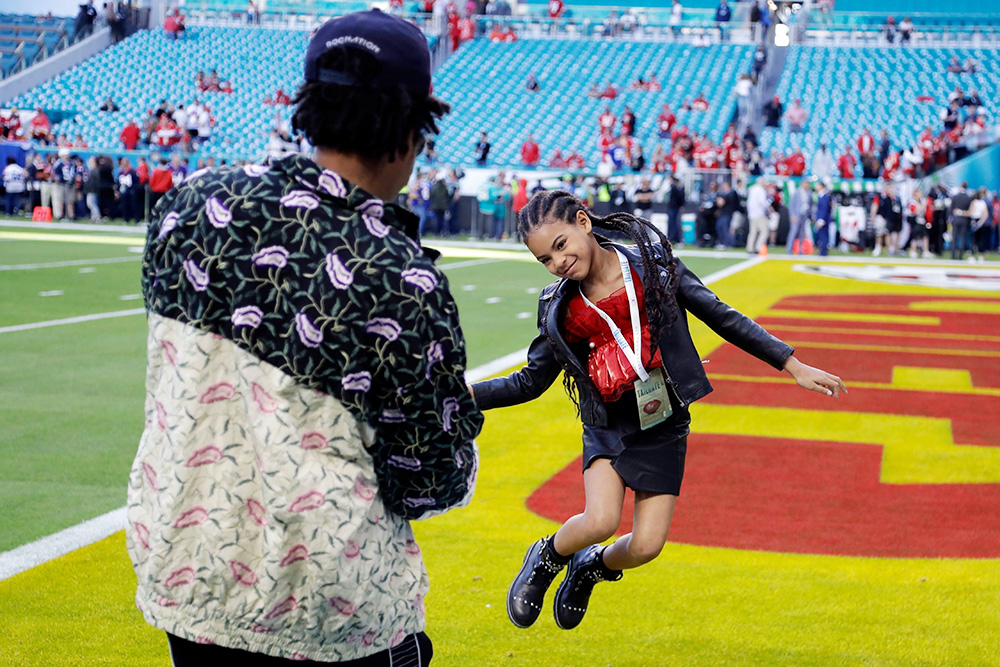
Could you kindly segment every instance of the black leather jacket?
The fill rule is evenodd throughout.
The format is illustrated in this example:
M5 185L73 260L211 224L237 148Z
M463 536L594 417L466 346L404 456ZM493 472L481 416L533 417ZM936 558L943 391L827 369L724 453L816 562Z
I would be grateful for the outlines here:
M681 262L677 259L677 303L680 309L672 326L659 337L659 349L668 381L683 407L707 395L712 389L690 335L686 313L691 313L727 341L780 370L794 349L773 336L752 320L721 301ZM555 343L572 366L571 373L574 377L587 377L586 347L570 346L564 339L560 324L569 298L575 291L575 282L562 279L544 288L539 298L538 321L540 331L544 321L554 343L541 334L529 346L527 365L509 376L480 382L472 385L477 406L482 410L519 404L539 397L555 380L563 369L557 361L551 346ZM603 402L596 400L586 392L580 392L580 411L583 424L607 428L607 415ZM637 247L612 244L624 253L642 281L646 281ZM664 263L662 247L656 246L659 262ZM660 270L660 280L667 280L665 267Z

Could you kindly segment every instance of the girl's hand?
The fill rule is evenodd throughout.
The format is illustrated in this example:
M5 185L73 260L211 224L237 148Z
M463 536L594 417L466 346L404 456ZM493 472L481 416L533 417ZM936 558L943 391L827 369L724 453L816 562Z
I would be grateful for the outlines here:
M474 402L475 402L475 397L473 387L472 385L467 384L467 389Z
M847 389L842 380L838 377L820 369L803 364L792 355L786 362L784 369L790 373L800 387L825 394L834 397L838 397L841 391L847 394Z

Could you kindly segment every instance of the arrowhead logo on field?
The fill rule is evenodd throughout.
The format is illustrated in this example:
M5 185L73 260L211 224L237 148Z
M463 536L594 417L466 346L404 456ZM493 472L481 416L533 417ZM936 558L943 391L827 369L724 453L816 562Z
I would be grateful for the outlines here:
M694 406L684 485L669 537L673 542L779 552L896 557L1000 558L1000 435L996 410L1000 397L1000 300L977 297L923 297L867 294L785 297L758 321L796 348L796 355L805 362L843 376L851 392L835 401L803 390L728 343L710 354L714 393ZM529 509L560 522L583 509L583 492L577 459L528 498ZM622 532L630 531L630 506L623 516Z

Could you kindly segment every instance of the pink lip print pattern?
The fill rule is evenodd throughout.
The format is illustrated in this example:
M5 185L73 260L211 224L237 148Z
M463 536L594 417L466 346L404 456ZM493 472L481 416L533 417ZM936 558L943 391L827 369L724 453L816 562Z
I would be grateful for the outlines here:
M278 408L278 402L262 387L258 384L254 382L252 385L252 396L253 400L261 411L266 414L273 414Z
M356 611L356 607L354 603L341 597L332 597L329 601L332 607L334 607L342 616L352 616Z
M236 393L234 386L228 382L219 382L209 387L202 395L199 399L199 403L205 404L209 404L230 399L234 397Z
M233 560L228 563L233 576L241 585L249 587L255 585L258 581L257 577L249 566L241 562Z
M359 477L356 480L354 487L354 494L366 502L371 502L375 496L374 490L370 487Z
M203 507L195 507L184 512L176 519L173 525L176 528L184 528L205 523L208 519L208 513Z
M148 527L141 523L136 523L134 526L137 537L140 543L148 550L149 548L149 531Z
M360 548L358 544L352 540L347 540L345 546L344 552L344 556L349 560L353 560L357 558L360 554Z
M164 587L171 588L192 583L195 579L195 570L191 567L186 567L173 571L163 582Z
M154 489L158 489L158 484L157 475L155 470L149 463L143 462L142 467L148 484Z
M290 511L296 513L315 509L323 505L326 499L319 491L313 490L295 499L289 507Z
M326 447L328 444L328 440L323 434L316 432L310 432L303 435L300 444L300 448L307 450L321 449Z
M270 620L295 610L298 608L297 599L293 596L289 596L269 611L264 620Z
M172 366L177 367L177 348L171 341L161 341L161 345L168 360Z
M155 406L157 418L157 423L158 427L162 430L167 430L167 415L166 410L161 402L156 402Z
M217 462L223 458L221 450L216 445L210 445L196 451L186 462L186 467L199 467Z
M260 526L266 526L268 522L263 505L258 501L254 499L249 499L246 504L248 512L252 520Z
M280 562L280 567L286 567L296 562L310 559L309 553L307 547L302 544L297 544L291 548L284 558Z

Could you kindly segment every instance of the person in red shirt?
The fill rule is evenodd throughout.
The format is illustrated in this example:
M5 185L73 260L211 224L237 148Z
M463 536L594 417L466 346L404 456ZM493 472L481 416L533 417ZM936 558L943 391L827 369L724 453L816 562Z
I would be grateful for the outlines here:
M448 34L452 42L452 50L458 50L457 49L461 42L459 25L460 19L457 9L454 8L453 5L449 5L449 9L447 17L448 23Z
M601 133L609 133L613 131L617 120L616 116L611 111L610 106L606 106L603 113L599 117L599 125Z
M586 161L583 156L574 151L567 156L566 160L568 168L575 169L582 169L586 168Z
M867 128L865 128L857 141L857 146L860 157L863 156L874 151L875 147L875 140Z
M842 178L854 178L854 171L857 161L851 152L850 145L844 147L844 151L839 157L837 161L837 166L839 173Z
M566 159L562 155L561 151L558 149L556 149L553 156L550 160L548 165L550 168L563 169L567 168L568 164Z
M504 33L499 24L497 23L493 23L489 35L489 42L502 42L504 39Z
M692 101L691 106L692 110L699 111L703 112L708 110L709 106L708 100L705 98L704 93L699 93L697 97Z
M881 175L882 179L889 181L895 180L900 164L900 156L898 152L892 152L887 156L883 166Z
M164 158L160 162L153 171L150 178L150 209L154 208L156 204L163 195L173 187L173 174L168 165L168 161Z
M612 83L609 83L605 89L600 92L600 98L607 99L615 99L619 93Z
M789 173L789 175L797 177L803 176L806 168L806 161L800 149L795 149L793 153L788 157L787 162Z
M538 145L534 140L530 133L526 140L522 145L520 151L520 158L523 165L532 167L537 166L540 158L540 150Z
M622 118L622 134L630 137L634 135L636 119L631 107L626 105Z
M18 139L21 131L21 125L19 111L17 107L13 107L9 117L5 119L0 119L0 135L12 141Z
M650 92L661 92L662 87L655 73L651 73L647 81L646 86L646 90Z
M40 140L47 138L51 130L51 124L49 119L40 107L36 109L36 114L30 122L29 127L30 134L32 138Z
M563 0L549 0L548 5L548 13L550 18L561 18L565 11L565 5Z
M788 161L783 155L776 151L772 153L771 160L773 164L776 174L782 176L790 176L790 167Z
M665 138L671 135L673 128L676 123L676 117L672 112L670 104L664 104L660 113L657 119L657 126L660 138Z
M459 20L458 25L459 41L459 45L474 38L475 34L475 25L473 21L470 17L467 16Z
M603 160L613 147L615 144L615 140L610 131L603 128L598 140L598 147L601 152L601 159Z
M517 36L515 32L512 27L507 27L504 31L502 35L502 41L506 43L512 43L517 41Z

